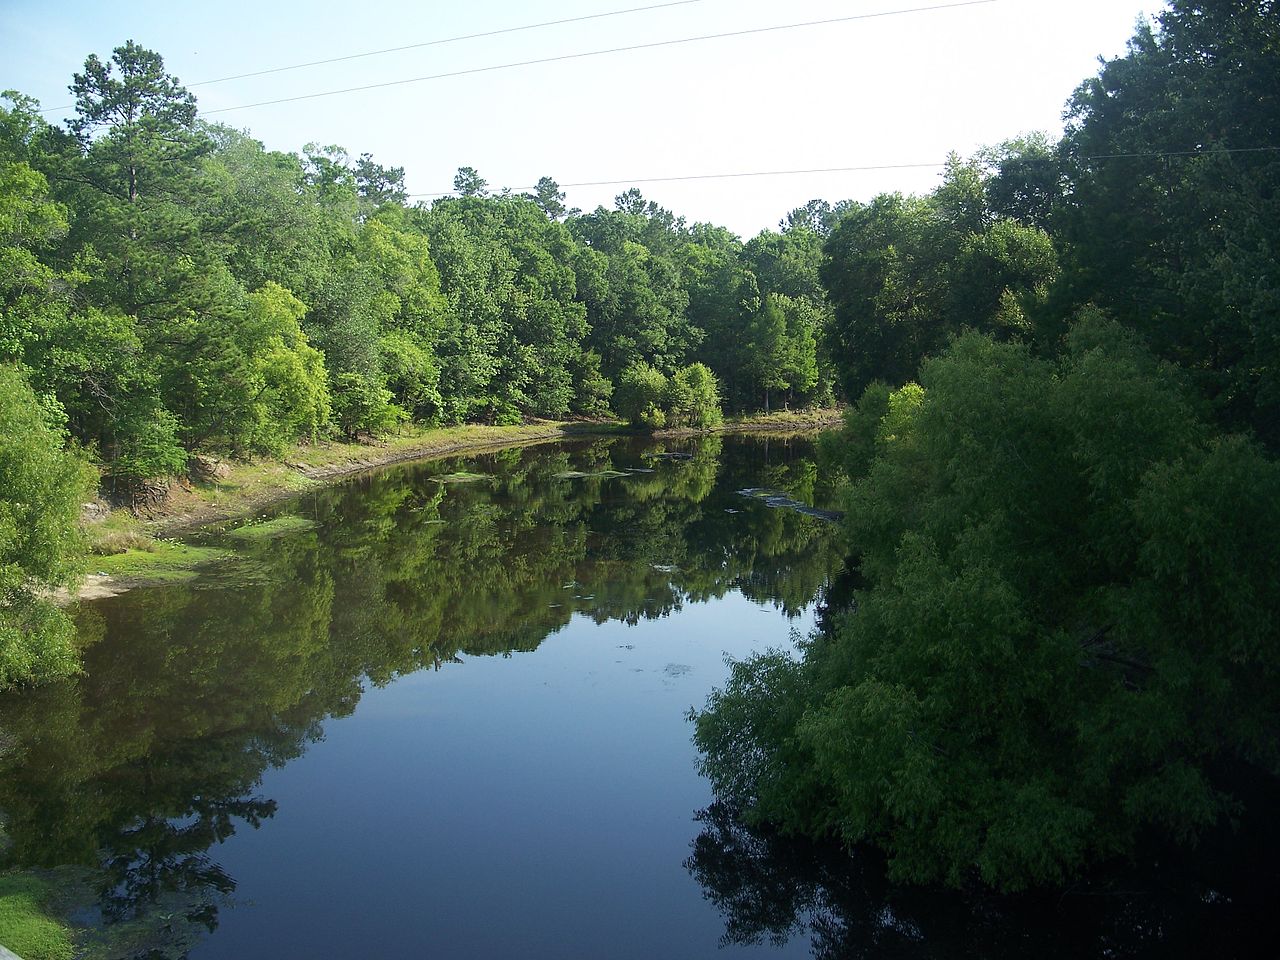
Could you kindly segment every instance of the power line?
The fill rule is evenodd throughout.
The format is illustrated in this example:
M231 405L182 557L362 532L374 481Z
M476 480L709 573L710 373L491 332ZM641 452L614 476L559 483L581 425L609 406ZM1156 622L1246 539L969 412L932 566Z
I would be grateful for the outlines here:
M855 172L944 167L945 163L907 163L903 164L892 164L789 170L759 171L684 175L613 180L591 181L557 184L561 189L658 183L758 177ZM411 193L407 197L450 197L455 191L436 193ZM514 190L536 189L536 186L508 188Z
M895 16L985 5L995 3L1000 0L958 0L956 2L833 18L679 38L479 67L393 81L389 81L251 103L203 111L204 115L209 115L265 106L282 104L403 85L558 62L721 39Z
M557 184L559 189L626 186L643 184L714 180L761 177L915 169L941 169L947 166L947 162L918 162L785 170L753 171L591 181ZM1280 152L1280 145L1242 148L1216 148L1209 150L1191 150L1089 155L1075 158L1079 160L1146 159L1243 153ZM410 198L440 198L454 195L457 191L406 194ZM1056 158L1022 158L1031 161L1058 162ZM508 189L513 191L537 189L535 185Z
M610 11L456 36L423 42L266 69L193 83L190 87L201 86L353 60L464 41L577 23L705 2L705 0L674 0L669 2Z
M191 88L279 73L400 52L557 26L566 25L706 2L706 0L673 0L667 2L535 23L443 38L399 46L264 69L186 84L186 88ZM53 113L74 108L75 103L42 110L39 113Z

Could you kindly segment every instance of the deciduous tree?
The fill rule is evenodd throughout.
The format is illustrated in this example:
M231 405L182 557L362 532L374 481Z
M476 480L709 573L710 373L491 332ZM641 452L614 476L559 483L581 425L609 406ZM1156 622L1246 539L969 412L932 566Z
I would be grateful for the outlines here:
M63 450L64 434L56 424L56 413L41 405L20 371L11 364L0 364L0 689L72 673L78 665L74 646L75 629L68 616L42 595L46 590L71 584L78 573L82 543L78 525L80 505L90 487L90 472L82 460Z

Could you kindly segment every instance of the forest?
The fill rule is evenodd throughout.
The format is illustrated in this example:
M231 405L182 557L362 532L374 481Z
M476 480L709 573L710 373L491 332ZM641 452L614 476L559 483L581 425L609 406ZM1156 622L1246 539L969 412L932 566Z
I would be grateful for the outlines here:
M476 169L459 169L454 195L423 204L406 195L403 170L333 146L272 153L244 132L200 121L195 100L152 52L129 42L74 76L75 116L64 128L45 123L32 99L9 92L0 131L0 687L74 670L71 623L40 592L76 575L79 501L92 482L127 485L186 471L193 455L268 456L299 440L384 433L402 424L511 423L530 417L620 417L642 427L709 424L730 412L847 400L847 426L824 443L826 466L845 478L845 572L856 584L850 606L796 658L770 653L734 665L731 682L695 714L695 737L717 797L751 822L885 849L893 879L1017 890L1065 881L1153 836L1188 843L1239 808L1231 787L1244 770L1280 775L1280 465L1280 84L1280 17L1272 0L1172 0L1154 24L1140 24L1124 56L1103 64L1067 102L1062 137L1028 133L949 163L932 193L804 205L746 243L723 227L688 222L631 189L611 209L570 210L550 176L530 195L491 190Z

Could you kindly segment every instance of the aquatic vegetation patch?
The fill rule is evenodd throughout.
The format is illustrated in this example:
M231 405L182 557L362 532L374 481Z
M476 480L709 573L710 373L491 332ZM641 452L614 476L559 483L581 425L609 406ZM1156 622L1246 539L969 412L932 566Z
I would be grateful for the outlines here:
M316 522L307 518L291 515L285 515L266 520L253 521L228 531L228 535L239 539L251 541L263 540L311 529L316 526Z
M461 471L448 474L439 475L429 478L435 482L444 483L468 483L484 481L492 481L494 478L490 476Z
M230 555L227 551L211 547L193 545L174 540L158 539L148 544L146 549L128 549L121 552L92 558L91 572L121 580L140 581L155 583L180 582L197 577L199 567L224 559Z
M834 522L841 520L844 515L838 511L823 510L793 499L783 492L768 488L747 488L737 491L738 495L763 503L770 508L779 509L790 509L798 513L818 519Z
M562 480L593 478L615 478L629 476L628 472L606 469L606 470L587 472L572 470L562 471L553 475L555 479Z

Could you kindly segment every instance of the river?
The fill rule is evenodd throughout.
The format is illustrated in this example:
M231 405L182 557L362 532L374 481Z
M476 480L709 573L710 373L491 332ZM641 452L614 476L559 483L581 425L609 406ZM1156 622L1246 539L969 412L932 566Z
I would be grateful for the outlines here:
M15 744L0 762L0 797L14 865L55 871L79 920L97 927L100 953L119 957L190 956L199 960L341 957L608 957L808 956L807 936L731 944L722 912L699 883L691 858L711 792L697 772L686 712L727 676L724 658L787 645L810 630L838 558L834 524L737 493L744 488L774 488L802 502L826 506L810 442L772 438L713 438L670 442L600 439L386 469L306 496L245 524L204 531L195 538L232 554L188 581L142 588L77 609L86 672L76 680L0 699L0 722Z

